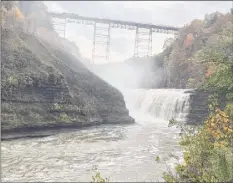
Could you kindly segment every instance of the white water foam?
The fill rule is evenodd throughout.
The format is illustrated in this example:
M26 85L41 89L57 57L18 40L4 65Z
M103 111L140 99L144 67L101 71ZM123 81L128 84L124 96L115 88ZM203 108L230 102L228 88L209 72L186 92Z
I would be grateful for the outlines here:
M146 116L148 117L149 116L153 119L158 119L167 120L165 121L172 119L172 118L180 121L185 121L185 119L189 111L189 94L184 92L187 90L179 89L137 89L135 90L124 90L123 93L126 103L128 109L129 109L130 113L136 120L138 119L140 115L142 118Z

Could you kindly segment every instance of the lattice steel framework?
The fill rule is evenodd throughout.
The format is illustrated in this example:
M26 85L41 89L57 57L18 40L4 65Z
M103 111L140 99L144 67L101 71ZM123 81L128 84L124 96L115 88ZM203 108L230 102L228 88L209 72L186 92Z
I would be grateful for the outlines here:
M92 58L92 63L94 64L97 59L105 60L105 61L109 62L110 46L110 28L111 28L110 24L101 24L95 23L94 24L94 32L93 41ZM99 53L101 49L104 49L102 53L101 54ZM103 25L105 25L105 26L104 28Z
M63 21L59 22L53 20L53 22L52 20L54 30L59 33L65 38L66 34L66 29L67 19L65 18L64 17Z
M151 57L152 55L152 29L147 29L146 32L141 29L142 28L137 27L136 30L135 40L134 53L134 57L146 57L144 56Z

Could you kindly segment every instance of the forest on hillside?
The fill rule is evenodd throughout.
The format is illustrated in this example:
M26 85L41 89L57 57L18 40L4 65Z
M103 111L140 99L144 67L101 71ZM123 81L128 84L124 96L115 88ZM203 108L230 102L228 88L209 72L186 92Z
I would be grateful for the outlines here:
M205 16L204 20L194 19L190 24L185 26L181 28L176 39L169 39L165 41L164 46L164 51L160 54L156 56L156 61L162 63L164 66L167 78L166 81L165 86L171 88L196 88L200 86L206 79L210 78L215 71L218 72L217 61L216 59L212 60L209 57L208 60L205 56L215 52L220 59L224 59L224 61L231 65L233 56L232 49L232 34L233 26L232 15L231 13L223 14L218 12L214 12Z

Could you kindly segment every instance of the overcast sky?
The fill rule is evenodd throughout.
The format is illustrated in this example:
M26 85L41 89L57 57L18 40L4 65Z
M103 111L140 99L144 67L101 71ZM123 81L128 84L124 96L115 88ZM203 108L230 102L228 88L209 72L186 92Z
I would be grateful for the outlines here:
M224 13L229 12L233 5L231 1L207 1L203 2L199 1L56 1L44 1L50 11L61 12L69 12L76 13L83 16L114 19L119 20L139 22L155 24L161 24L175 26L182 26L185 24L189 23L194 19L203 19L206 13L211 13L217 11ZM117 61L122 61L132 56L134 51L134 43L135 31L131 31L122 29L111 29L110 61L114 62ZM67 38L75 42L80 49L82 56L91 59L92 53L93 31L93 27L81 24L77 25L68 24L67 31ZM152 52L155 54L161 52L164 40L168 37L173 37L169 35L157 33L153 33L153 48Z

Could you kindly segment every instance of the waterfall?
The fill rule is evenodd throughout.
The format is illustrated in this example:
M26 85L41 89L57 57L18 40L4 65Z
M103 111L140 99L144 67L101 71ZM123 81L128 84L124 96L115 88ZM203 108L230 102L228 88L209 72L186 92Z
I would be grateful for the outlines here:
M189 109L189 94L184 92L187 90L179 89L138 89L134 90L128 90L123 91L127 107L132 115L132 116L136 118L135 115L139 116L146 116L144 115L151 116L152 118L159 119L168 120L173 118L174 119L181 121L185 121L185 118L188 113Z

